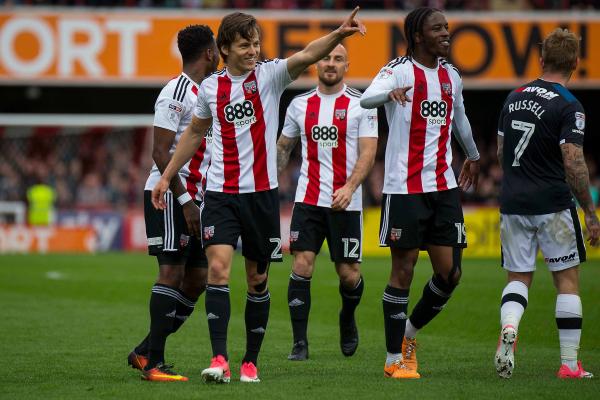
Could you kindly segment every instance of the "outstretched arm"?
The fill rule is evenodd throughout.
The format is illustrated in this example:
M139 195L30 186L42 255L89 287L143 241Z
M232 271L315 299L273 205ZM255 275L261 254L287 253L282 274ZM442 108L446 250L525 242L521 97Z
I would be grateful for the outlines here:
M600 237L600 223L596 214L595 209L589 189L590 184L588 168L585 162L582 146L574 143L565 143L560 145L566 174L566 181L582 209L584 213L586 226L588 231L590 245L595 246L599 243Z
M352 200L352 196L358 187L364 180L373 166L377 148L377 137L361 137L359 140L359 157L352 172L345 185L334 192L332 196L332 209L337 210L345 210Z
M344 38L352 35L358 31L363 36L366 32L366 27L355 17L360 7L356 7L351 14L338 29L322 37L311 42L301 51L293 55L287 59L287 67L290 77L294 80L308 67L324 57L332 51Z

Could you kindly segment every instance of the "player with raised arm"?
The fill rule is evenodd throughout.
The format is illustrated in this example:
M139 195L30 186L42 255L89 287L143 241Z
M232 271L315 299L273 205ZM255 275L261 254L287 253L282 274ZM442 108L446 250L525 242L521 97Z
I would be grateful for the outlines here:
M347 52L341 43L333 51L317 62L318 87L295 97L287 109L285 123L277 145L279 173L285 168L291 151L301 138L302 148L302 164L290 228L290 249L294 258L288 289L288 301L293 331L293 347L288 359L298 361L308 359L307 325L311 302L310 285L316 257L325 239L327 239L331 259L334 264L340 280L339 291L342 298L342 308L339 316L340 344L342 354L352 356L358 347L358 334L354 314L363 293L364 283L360 270L362 243L362 194L361 185L374 163L378 134L377 109L367 110L360 106L360 92L344 84L344 76L349 66Z
M573 194L583 210L591 245L597 245L600 237L600 227L589 189L589 176L583 153L585 125L585 113L581 104L565 87L578 63L579 40L573 33L558 27L543 40L541 63L543 72L541 77L518 88L508 95L500 115L498 130L498 156L503 172L500 200L500 228L502 248L502 265L508 274L508 283L502 293L500 314L501 318L501 331L494 363L500 377L511 378L514 367L514 354L520 320L528 304L528 290L532 282L538 249L542 252L546 265L552 274L557 293L555 316L559 335L561 366L556 375L560 378L591 378L592 374L584 370L578 358L582 324L582 306L579 294L579 264L586 260L586 252L581 228L573 199Z
M183 64L183 71L163 88L155 104L153 154L154 164L145 185L144 210L149 253L157 258L159 266L159 276L152 289L150 300L150 331L146 337L128 356L128 364L143 371L142 379L153 381L187 381L187 378L171 371L171 367L164 363L164 351L167 335L176 332L193 311L196 301L205 288L207 275L207 260L199 240L192 235L199 233L200 204L202 200L204 178L210 159L210 136L202 141L172 176L168 184L169 189L165 194L165 209L156 211L151 202L151 192L168 163L182 134L192 118L200 82L217 68L219 61L219 54L213 33L209 27L202 25L191 25L178 32L177 41Z
M390 247L392 258L391 276L383 295L383 306L387 354L384 370L385 377L413 379L418 378L415 335L441 311L451 296L460 279L462 250L466 245L465 227L457 184L452 167L451 133L458 140L467 154L458 182L464 191L473 184L477 188L479 156L464 109L462 93L462 81L456 69L445 60L449 53L450 39L446 18L441 11L427 7L415 9L406 16L404 28L407 45L406 56L397 58L382 68L362 97L361 106L368 108L384 105L387 118L390 127L385 159L385 173L381 216L380 245ZM428 251L434 273L425 286L421 298L408 318L408 296L420 248Z
M277 190L277 164L276 145L280 97L285 88L309 66L325 56L346 37L358 32L365 34L365 27L356 19L357 7L342 25L331 33L308 44L306 48L286 59L276 59L259 62L260 48L260 31L256 20L252 15L236 12L224 17L219 27L217 45L226 64L226 68L208 77L201 86L194 115L161 179L154 188L152 197L154 206L159 209L165 208L164 194L172 177L200 144L207 129L212 126L213 138L211 169L208 175L204 209L201 214L203 243L208 259L208 281L206 293L206 310L213 353L210 367L202 371L203 380L224 383L230 381L227 347L227 329L230 316L229 279L234 250L241 235L248 290L245 314L246 330L246 350L240 370L240 381L245 382L258 382L257 359L267 326L270 306L270 296L267 285L268 263L282 260L280 229L279 202Z

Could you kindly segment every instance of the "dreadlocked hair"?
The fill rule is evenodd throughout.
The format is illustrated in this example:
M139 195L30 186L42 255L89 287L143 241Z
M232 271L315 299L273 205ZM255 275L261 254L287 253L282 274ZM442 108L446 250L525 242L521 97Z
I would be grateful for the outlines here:
M440 10L435 8L427 7L420 7L415 9L408 14L405 19L404 26L404 33L407 43L406 55L409 57L412 57L414 51L415 45L415 39L414 37L417 32L422 33L423 27L424 22L428 16L435 12L439 12Z

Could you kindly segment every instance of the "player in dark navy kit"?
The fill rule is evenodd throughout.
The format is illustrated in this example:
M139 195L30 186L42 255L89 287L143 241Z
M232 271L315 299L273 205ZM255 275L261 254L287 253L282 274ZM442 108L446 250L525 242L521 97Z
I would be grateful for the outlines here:
M501 332L495 359L495 363L499 376L510 379L514 366L514 353L519 323L528 302L528 289L532 282L538 248L542 252L545 262L552 274L558 294L556 304L556 321L559 332L561 366L557 374L559 378L591 378L592 374L584 370L577 359L582 325L582 308L579 296L578 265L586 259L584 241L573 198L573 194L583 210L591 246L597 245L600 235L600 226L589 191L589 177L583 154L585 123L585 113L581 103L564 87L578 64L579 40L572 32L558 28L543 41L541 64L543 71L542 77L510 92L500 115L498 133L498 156L504 172L500 198L502 257L502 266L508 271L508 282L502 294L501 307Z

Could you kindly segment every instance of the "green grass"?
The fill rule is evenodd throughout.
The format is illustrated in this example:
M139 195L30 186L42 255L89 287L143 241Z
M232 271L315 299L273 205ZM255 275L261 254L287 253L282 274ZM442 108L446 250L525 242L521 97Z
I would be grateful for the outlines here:
M381 297L389 272L389 259L366 259L363 266L366 288L358 313L361 346L352 358L344 358L339 351L337 317L340 302L335 273L327 258L320 256L313 281L312 306L309 328L310 360L302 363L288 362L286 357L291 347L291 331L286 301L290 259L272 267L270 282L272 297L271 316L259 362L262 384L245 386L236 380L244 347L243 309L245 300L244 274L240 257L236 257L231 285L232 317L229 329L229 346L233 375L232 384L223 386L204 385L198 377L211 356L202 297L198 309L178 333L169 338L166 359L176 364L176 370L190 377L190 382L161 384L140 381L138 372L126 367L126 355L145 334L148 324L148 294L156 273L155 260L142 254L107 254L91 256L0 256L0 358L3 366L0 381L0 398L29 399L123 398L206 399L213 395L221 399L237 398L276 399L307 398L399 398L430 399L479 398L518 399L567 397L575 399L599 398L600 379L581 381L559 381L554 375L559 365L558 339L554 319L555 296L549 273L541 268L529 296L530 303L521 325L515 373L510 381L498 379L492 363L498 332L498 308L505 277L496 260L466 260L461 284L443 313L419 334L419 360L422 379L417 381L393 381L381 377L385 354ZM584 321L581 356L587 369L600 375L600 319L599 300L600 265L594 260L583 266L581 274ZM414 305L431 271L427 258L423 257L417 268L410 301Z

